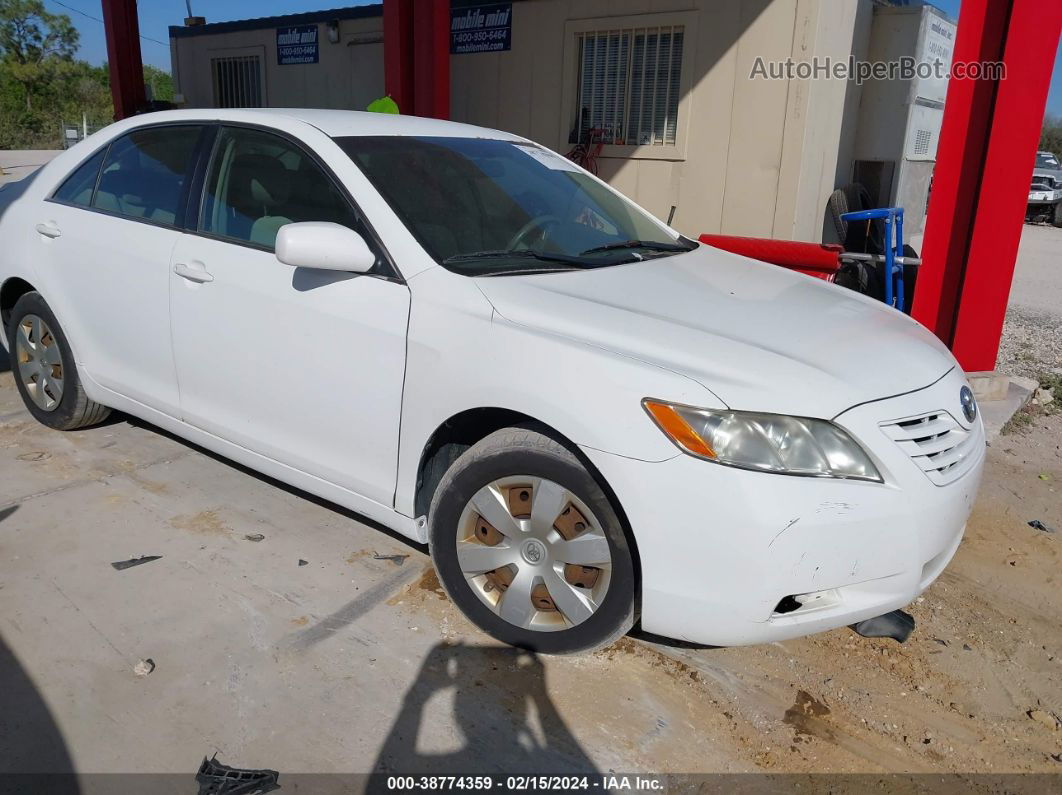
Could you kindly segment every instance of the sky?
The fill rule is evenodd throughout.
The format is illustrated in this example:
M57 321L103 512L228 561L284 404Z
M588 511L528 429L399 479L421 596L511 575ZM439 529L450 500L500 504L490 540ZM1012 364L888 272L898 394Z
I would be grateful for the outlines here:
M208 23L320 10L325 8L367 4L368 0L343 0L308 2L303 0L191 0L193 13L207 17ZM168 71L170 64L167 28L171 25L182 25L187 12L184 0L139 0L138 5L143 61ZM81 34L80 57L94 64L105 63L106 48L103 30L100 0L43 0L50 11L69 15ZM1062 117L1062 48L1055 55L1052 83L1047 105L1047 112ZM934 0L934 4L955 19L959 16L961 0Z

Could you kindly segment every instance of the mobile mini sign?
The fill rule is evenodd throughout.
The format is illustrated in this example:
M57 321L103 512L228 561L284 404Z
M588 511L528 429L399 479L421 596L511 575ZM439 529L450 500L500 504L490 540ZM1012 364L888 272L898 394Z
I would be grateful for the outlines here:
M474 7L456 8L451 9L451 29L450 54L456 54L507 51L511 49L512 18L512 3L496 3Z
M277 58L279 65L310 64L319 62L318 25L302 25L280 28L276 29Z

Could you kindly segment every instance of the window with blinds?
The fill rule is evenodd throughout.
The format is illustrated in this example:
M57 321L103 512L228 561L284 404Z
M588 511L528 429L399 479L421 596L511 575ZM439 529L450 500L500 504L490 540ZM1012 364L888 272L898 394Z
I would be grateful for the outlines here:
M262 86L260 57L256 55L221 57L211 59L214 90L214 106L218 108L253 108L262 106Z
M578 34L578 64L577 121L573 128L572 142L587 141L592 130L594 140L617 145L676 145L676 139L684 28L680 26L590 32Z

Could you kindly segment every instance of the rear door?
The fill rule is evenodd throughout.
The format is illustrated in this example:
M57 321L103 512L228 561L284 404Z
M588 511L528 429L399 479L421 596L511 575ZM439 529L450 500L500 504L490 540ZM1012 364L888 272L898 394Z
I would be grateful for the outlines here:
M87 375L103 387L175 416L179 404L169 325L169 263L178 239L194 155L204 127L186 124L139 128L117 138L80 165L40 207L35 229L39 244L39 267L47 272L44 281L53 287L46 296L65 326Z
M371 274L355 274L296 268L280 263L273 252L276 235L284 224L297 221L332 221L366 234L366 227L348 196L311 150L294 138L255 128L228 125L220 130L206 175L196 232L183 235L174 250L170 280L173 340L184 420L224 439L388 506L393 504L410 293L378 249L378 264Z

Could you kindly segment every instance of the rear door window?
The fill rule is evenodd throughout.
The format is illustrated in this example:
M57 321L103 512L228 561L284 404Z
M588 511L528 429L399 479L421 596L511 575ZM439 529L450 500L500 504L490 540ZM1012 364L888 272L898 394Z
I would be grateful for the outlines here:
M191 163L201 130L201 126L164 126L134 131L114 141L110 146L92 203L92 207L125 216L170 226L176 225L183 203L185 187L189 177Z
M105 147L83 163L70 174L53 196L57 201L89 207L100 169L107 151Z

